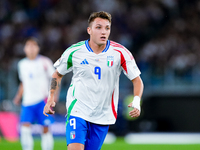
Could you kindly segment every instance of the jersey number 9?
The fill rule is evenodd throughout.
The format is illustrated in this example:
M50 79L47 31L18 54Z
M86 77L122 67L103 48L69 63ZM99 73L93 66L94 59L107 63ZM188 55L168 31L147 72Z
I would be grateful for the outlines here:
M100 81L101 77L101 68L99 67L95 67L94 70L94 74L98 75L98 78Z

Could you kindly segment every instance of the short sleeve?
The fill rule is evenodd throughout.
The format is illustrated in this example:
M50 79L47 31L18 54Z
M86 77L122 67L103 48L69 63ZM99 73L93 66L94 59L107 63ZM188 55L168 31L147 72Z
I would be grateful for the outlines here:
M18 67L17 65L18 69L18 73L19 79L22 83L22 81L21 68L21 62L22 61L18 62Z
M70 56L70 51L68 51L66 50L63 54L54 64L54 66L60 74L65 75L65 74L70 72L71 70L72 72L72 64L71 66L72 62L72 58Z
M141 73L134 59L132 60L126 60L127 66L127 71L123 70L124 74L131 80L132 80L140 75Z
M121 56L122 54L121 59L122 59L121 62L121 66L125 75L131 80L132 80L140 75L141 73L135 61L135 60L130 52L131 51L128 51L125 47L121 52Z

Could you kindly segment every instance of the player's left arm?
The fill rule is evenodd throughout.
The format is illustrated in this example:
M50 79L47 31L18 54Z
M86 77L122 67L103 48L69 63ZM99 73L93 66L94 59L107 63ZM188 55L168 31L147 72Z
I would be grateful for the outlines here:
M140 102L143 92L144 87L142 79L141 80L140 76L137 77L132 80L132 81L134 89L133 94L134 92L134 97L133 102L128 105L128 107L133 107L133 110L129 112L129 115L132 117L136 117L140 116L141 109L140 106Z

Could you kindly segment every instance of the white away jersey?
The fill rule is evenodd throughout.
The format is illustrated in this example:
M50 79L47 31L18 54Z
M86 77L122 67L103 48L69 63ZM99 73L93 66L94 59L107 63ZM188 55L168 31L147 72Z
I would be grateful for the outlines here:
M40 102L45 99L48 95L48 88L51 76L55 70L52 62L49 58L45 57L46 56L39 55L35 60L31 60L27 58L25 58L19 61L18 65L18 69L19 77L23 85L23 98L22 103L24 106L28 106L36 104Z
M86 40L73 45L66 50L61 57L54 65L57 69L59 73L63 75L73 70L73 75L70 87L68 89L66 105L67 109L67 114L75 116L80 117L90 122L101 124L114 124L116 120L117 116L117 112L119 91L119 77L122 70L129 79L131 80L135 78L140 75L140 72L131 53L127 49L121 45L112 41L108 41L105 49L99 54L95 54L89 45L88 40Z

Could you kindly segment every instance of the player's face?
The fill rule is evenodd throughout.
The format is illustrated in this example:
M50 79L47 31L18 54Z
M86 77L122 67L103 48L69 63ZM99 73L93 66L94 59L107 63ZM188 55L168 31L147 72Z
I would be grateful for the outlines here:
M38 42L33 41L29 40L31 41L27 41L25 45L24 50L26 54L26 56L30 59L35 59L37 56L39 52L39 47L37 43Z
M90 24L90 25L87 30L90 35L90 40L98 45L104 45L106 44L109 37L111 28L111 24L107 19L97 18Z

